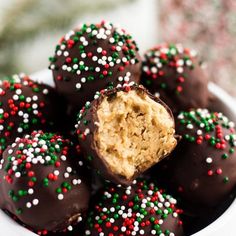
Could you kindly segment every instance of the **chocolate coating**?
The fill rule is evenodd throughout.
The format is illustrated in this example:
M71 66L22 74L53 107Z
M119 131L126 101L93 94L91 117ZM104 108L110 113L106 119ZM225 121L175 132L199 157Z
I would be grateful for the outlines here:
M14 141L17 136L25 134L37 129L54 130L57 125L60 121L62 117L60 114L60 109L62 109L63 105L54 90L48 86L31 80L28 76L22 75L14 75L16 76L10 77L6 80L0 81L0 159L6 147Z
M174 114L187 109L193 108L206 107L208 103L208 99L207 78L200 61L195 52L197 51L186 48L179 44L164 44L162 45L158 45L146 52L143 59L142 70L141 83L150 90L150 92L160 97L171 109Z
M155 172L154 176L159 176L171 190L178 192L183 202L186 213L198 216L207 212L212 212L226 200L231 197L231 194L236 186L236 174L235 170L236 166L236 135L233 122L229 121L227 117L217 112L211 113L206 109L198 109L187 112L180 113L177 119L176 124L177 133L182 135L182 139L175 150L170 156L170 158L165 160L155 167Z
M103 235L119 236L132 235L160 235L179 236L183 235L182 224L178 214L183 212L176 207L177 202L174 198L158 188L156 184L139 180L132 185L126 188L107 184L95 200L88 215L86 230L84 235L88 236Z
M130 185L132 181L149 168L161 159L168 155L173 149L176 145L177 142L174 135L174 119L170 110L162 101L148 92L143 86L132 83L129 85L119 86L113 89L109 90L104 90L96 94L96 99L91 102L87 102L78 115L76 127L76 133L78 136L79 144L85 159L88 160L89 163L97 172L100 175L105 179L116 183L126 185ZM100 148L96 139L95 136L98 132L99 126L98 109L101 104L106 98L108 102L113 100L121 90L126 93L133 91L135 91L143 96L147 96L152 99L153 103L158 103L165 111L168 115L172 123L173 127L170 128L170 123L168 128L170 131L168 135L171 135L171 140L175 142L169 150L164 150L163 155L159 158L154 159L152 163L142 168L137 169L133 176L129 178L124 174L120 174L116 171L119 167L119 163L115 168L117 169L112 171L110 163L106 159L99 149ZM151 145L160 145L158 144L156 137L152 139L147 148ZM140 136L148 130L143 122L142 127L138 127L138 129L143 130ZM133 151L138 144L134 143L133 148L129 148L129 152ZM137 116L141 116L143 115L141 110L137 110ZM118 156L115 149L110 148L114 153L114 157ZM125 115L117 117L124 120L126 119ZM126 129L131 128L131 124L127 123ZM143 144L139 144L143 146L143 151L147 147ZM149 160L142 160L143 164L149 161ZM106 138L109 139L109 134ZM102 112L109 112L106 110ZM115 116L113 119L117 119ZM169 129L173 129L173 133L171 130ZM120 131L120 132L122 136L122 131ZM144 159L144 153L142 158ZM134 135L139 136L135 133ZM164 143L162 146L165 147ZM103 133L107 131L103 131ZM140 166L142 165L140 162ZM169 140L165 141L168 142Z
M129 34L128 34L122 29L110 23L102 21L101 23L95 24L84 24L80 27L70 32L64 37L60 41L56 48L54 57L50 58L51 64L49 68L53 71L54 81L55 81L58 92L64 96L71 105L70 109L70 113L73 113L74 109L78 112L86 102L92 100L96 91L100 91L108 86L115 86L120 83L131 81L139 82L141 71L141 61L136 43Z
M61 231L83 219L85 213L88 207L90 195L90 190L87 184L89 174L84 171L84 163L78 156L69 140L64 138L59 135L51 133L44 133L41 131L35 131L30 135L26 135L22 138L17 138L14 143L7 148L3 154L3 158L0 162L0 190L1 194L0 201L0 207L5 210L16 216L17 219L37 233L44 234L49 231L54 232Z

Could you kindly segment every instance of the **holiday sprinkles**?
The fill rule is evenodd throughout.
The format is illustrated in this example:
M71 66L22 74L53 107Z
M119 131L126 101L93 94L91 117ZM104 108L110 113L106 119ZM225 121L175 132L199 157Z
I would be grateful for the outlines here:
M153 173L158 173L159 177L169 188L178 192L184 205L192 215L201 216L206 213L213 212L221 203L230 198L235 188L236 180L235 167L236 169L236 139L235 124L231 121L223 114L219 112L211 112L206 109L193 109L189 111L182 112L177 116L176 125L176 132L182 136L182 139L170 156L169 160L163 161L162 165L158 166Z
M203 69L202 64L197 55L197 51L189 48L185 48L182 44L161 44L152 48L145 53L142 65L142 72L141 83L157 96L164 100L174 112L191 108L205 107L207 104L208 95L207 86L207 79Z
M0 208L23 226L39 235L58 236L80 235L89 236L177 236L192 235L198 219L211 220L221 207L235 198L236 175L236 139L235 124L219 111L231 111L211 95L208 89L207 75L197 52L180 44L164 43L151 48L140 58L138 45L131 35L122 28L110 22L103 21L99 23L83 24L63 36L57 45L53 56L49 58L49 65L55 85L55 89L32 80L24 74L16 75L0 81ZM217 107L217 113L204 109L210 106ZM158 187L164 185L168 192ZM75 130L70 128L75 123ZM167 193L174 193L175 198Z
M54 126L54 115L56 115L55 108L56 106L53 105L49 95L53 91L48 86L32 81L29 77L23 74L15 75L4 80L0 81L0 156L2 153L9 144L14 140L16 136L25 134L26 132L30 132L35 129L44 127L45 129L49 129Z
M86 236L90 235L107 236L146 235L173 236L182 235L182 222L178 216L183 212L176 206L177 202L172 196L166 194L163 190L158 188L155 183L150 183L144 180L137 180L130 186L126 188L107 184L98 197L88 216L85 234Z
M55 55L50 58L51 63L49 67L53 72L54 78L58 91L67 98L67 100L77 106L79 110L87 100L92 100L95 92L105 88L110 85L115 86L119 83L123 83L131 81L139 82L141 70L141 61L138 51L138 47L136 43L130 35L126 33L123 29L109 22L102 21L101 23L95 24L84 24L64 36L60 41L59 45L56 46Z
M9 211L25 224L40 232L43 230L58 231L66 229L69 226L82 220L84 213L88 206L89 196L89 191L83 177L81 178L84 163L75 154L71 152L72 144L68 139L65 139L59 135L52 133L45 133L41 131L35 131L30 135L26 135L22 138L16 138L15 142L6 149L3 154L3 158L0 162L0 178L1 176L0 188L2 195L0 202L1 207ZM71 207L67 209L66 205L69 198ZM50 211L56 211L56 215ZM53 218L54 224L50 223Z
M193 71L195 65L193 60L197 55L197 51L185 48L180 44L174 45L176 44L170 44L168 45L164 44L149 50L145 55L145 59L144 59L142 68L143 72L150 76L146 83L148 85L152 84L152 80L160 78L165 75L164 67L167 66L173 69L179 76L177 80L175 81L176 85L175 91L178 95L182 92L183 88L181 85L185 82L184 73L186 67ZM168 88L168 84L163 81L160 85L161 90L162 89Z
M221 113L214 112L210 112L206 109L199 109L188 112L181 112L178 117L180 124L190 131L183 135L183 138L188 141L200 145L205 141L208 145L216 150L222 150L224 154L216 155L212 157L206 156L205 162L209 165L209 169L215 158L220 159L227 161L226 159L231 158L235 152L236 148L236 133L234 128L235 126L234 122L231 121L225 116ZM212 176L215 174L223 176L223 182L227 183L229 180L228 176L224 176L223 170L219 167L216 169L210 169L206 172L208 176ZM194 133L191 133L191 129L195 131Z

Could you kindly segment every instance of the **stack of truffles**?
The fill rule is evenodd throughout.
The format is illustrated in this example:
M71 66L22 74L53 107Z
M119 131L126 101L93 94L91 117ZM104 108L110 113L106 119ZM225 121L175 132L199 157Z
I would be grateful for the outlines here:
M232 116L231 111L218 102L208 91L207 73L204 69L196 51L186 48L179 44L165 44L157 45L140 57L137 43L125 30L109 22L103 22L95 24L84 24L62 37L56 47L54 56L50 58L49 68L52 72L55 84L55 88L34 81L22 74L10 77L0 81L0 207L8 214L25 227L39 235L69 235L114 236L139 235L178 236L189 235L189 222L204 215L211 215L226 202L232 199L236 184L236 135L233 122L225 116ZM212 107L220 109L214 111Z

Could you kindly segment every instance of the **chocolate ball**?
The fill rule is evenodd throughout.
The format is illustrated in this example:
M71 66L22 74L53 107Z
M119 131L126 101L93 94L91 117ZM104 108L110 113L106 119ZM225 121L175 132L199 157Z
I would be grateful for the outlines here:
M179 217L179 214L183 211L177 208L177 201L163 190L158 188L156 184L138 180L138 182L126 188L113 185L108 185L103 189L95 200L89 212L86 226L85 235L108 235L112 236L139 235L160 235L179 236L183 235L182 222Z
M164 44L156 46L145 53L142 66L142 70L141 83L150 90L150 92L161 98L171 109L174 114L186 109L193 108L206 107L208 103L208 97L207 78L201 62L197 56L197 52L194 50L186 48L179 44Z
M168 159L160 163L155 170L160 179L165 182L168 187L174 191L178 192L187 210L184 212L198 216L207 212L212 212L225 201L229 199L236 186L236 133L234 129L234 123L230 121L222 113L210 112L206 109L196 109L189 112L181 112L178 117L176 123L176 132L182 135L182 139Z
M104 90L96 94L96 99L91 102L87 102L78 115L78 123L75 125L80 147L85 157L90 163L93 168L107 180L122 184L129 185L135 178L169 154L175 147L177 143L175 135L174 119L170 110L163 102L151 94L142 86L133 83L120 86L110 90Z
M95 24L83 24L78 28L70 32L60 40L60 43L56 46L55 55L50 59L51 63L49 67L53 72L54 79L58 92L63 95L71 105L70 110L71 114L74 109L78 112L81 109L85 102L93 99L95 92L107 87L108 86L115 86L120 83L131 81L139 82L141 71L141 61L137 46L131 35L127 33L121 28L112 24L112 23L102 21L101 23Z
M83 161L79 158L70 141L54 133L45 133L41 131L35 131L30 135L26 135L22 138L16 138L15 142L6 149L3 154L3 158L0 162L0 191L1 195L0 200L0 207L14 215L21 222L39 234L45 234L49 231L54 232L62 231L77 222L82 221L87 210L90 196L90 191L86 179L88 179L89 174L84 170Z
M17 136L23 135L36 129L52 130L55 129L61 118L59 106L63 106L60 100L54 90L48 86L31 80L28 76L21 74L10 77L0 82L0 159L5 148L14 141Z

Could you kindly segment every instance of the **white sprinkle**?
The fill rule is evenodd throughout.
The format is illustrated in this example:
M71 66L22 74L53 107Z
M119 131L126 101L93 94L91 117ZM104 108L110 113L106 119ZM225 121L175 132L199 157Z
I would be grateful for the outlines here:
M193 125L191 124L189 124L185 127L187 127L187 129L193 129Z
M34 199L32 203L34 204L32 205L36 205L34 206L38 205L39 201L38 199Z
M20 172L16 172L15 175L16 178L20 178L21 177L21 173Z
M37 164L38 162L37 158L34 158L32 161L33 164Z
M13 100L18 100L19 98L19 96L15 94L14 96L13 94Z
M67 51L66 51L62 54L66 57L70 56L69 55L69 52Z
M9 149L8 152L8 154L12 154L13 153L13 149Z
M202 130L198 129L200 130L197 130L197 135L202 135Z
M38 100L38 96L35 95L32 97L33 101L37 101Z
M102 52L102 48L100 47L98 47L97 50L98 53L101 53Z
M123 81L123 77L121 76L119 76L118 79L118 81L122 82Z
M67 70L67 65L63 65L62 68L62 70Z
M163 220L161 218L159 221L160 226L161 225L163 224Z
M23 131L23 130L20 126L17 130L18 133L22 133Z
M80 41L83 42L86 40L85 37L81 36L83 37L80 37Z
M173 214L174 219L175 218L179 217L178 216L178 215L175 211Z
M82 79L81 77L81 82L84 83L86 82L86 78L84 76Z
M206 160L206 162L209 164L213 162L211 161L213 161L211 157L207 157Z
M63 155L59 158L61 158L61 160L66 161L66 159L67 159L65 155Z
M96 72L100 72L100 68L98 67L96 67L95 70Z
M66 49L66 45L62 44L60 47L61 50L65 50Z
M183 73L183 67L178 67L177 70L178 73Z
M49 93L48 89L43 89L43 94L45 94L45 95Z
M93 56L92 59L93 61L97 61L98 59L98 57L97 56Z
M115 39L113 37L109 39L110 44L111 43L114 43L115 41Z
M29 189L28 190L28 194L32 195L34 192L35 191L31 188Z
M65 172L67 173L64 173L64 177L67 178L69 178L69 173Z
M20 95L22 93L21 89L18 89L15 91L17 95Z
M139 233L142 235L145 233L144 230L140 230Z
M63 194L59 194L58 197L59 200L63 200L64 198Z
M76 64L74 64L73 67L74 70L76 70L80 67Z
M59 50L55 53L59 56L63 55L62 54L62 51L60 50ZM52 66L51 65L51 67L52 67ZM55 66L54 67L55 69Z

